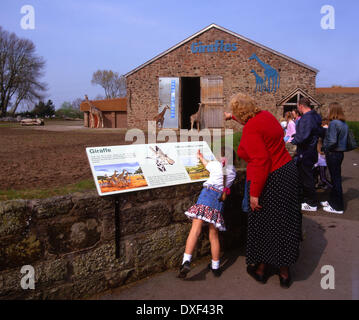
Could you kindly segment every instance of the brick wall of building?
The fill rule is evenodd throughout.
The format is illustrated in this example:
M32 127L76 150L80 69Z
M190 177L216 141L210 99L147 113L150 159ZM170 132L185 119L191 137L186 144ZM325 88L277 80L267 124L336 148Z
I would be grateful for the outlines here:
M159 77L196 77L212 75L223 76L224 106L224 111L229 111L228 102L231 96L239 91L251 96L257 100L259 105L280 117L283 109L275 105L295 88L299 87L311 95L315 94L315 82L316 72L262 48L234 36L217 28L211 28L200 35L135 72L127 76L127 86L130 96L128 110L128 127L147 128L147 121L152 119L158 113L159 97ZM275 92L255 92L256 83L255 78L251 71L253 69L264 78L264 71L258 61L248 59L254 52L262 61L276 69L280 75L280 88ZM200 41L204 44L213 44L217 40L224 40L224 43L239 43L239 48L233 52L191 53L191 43ZM234 124L226 121L226 126L230 127Z

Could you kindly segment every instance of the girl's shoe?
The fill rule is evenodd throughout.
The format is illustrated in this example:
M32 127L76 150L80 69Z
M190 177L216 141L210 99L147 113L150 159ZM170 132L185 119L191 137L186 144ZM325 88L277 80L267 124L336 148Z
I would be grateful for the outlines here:
M324 201L319 203L324 207L325 207L329 206L329 202L328 201Z
M179 272L177 276L179 278L184 278L188 275L186 274L189 273L190 269L190 263L189 261L185 261L181 266Z
M345 211L340 211L336 210L329 205L323 208L323 210L327 212L338 214L343 214L344 212Z
M212 272L215 277L220 277L220 276L222 272L220 269L221 268L215 269L212 268L212 264L210 263L209 263L208 267Z

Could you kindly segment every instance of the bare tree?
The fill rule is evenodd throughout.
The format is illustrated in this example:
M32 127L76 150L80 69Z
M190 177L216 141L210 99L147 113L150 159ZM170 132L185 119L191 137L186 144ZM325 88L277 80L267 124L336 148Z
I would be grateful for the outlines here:
M45 62L42 58L35 55L35 46L31 40L18 38L14 33L10 33L0 27L0 116L6 115L8 107L12 104L10 113L14 113L21 102L27 101L32 102L44 98L43 93L46 89L46 84L39 81L43 74Z
M84 100L80 98L76 98L76 99L72 101L71 105L74 110L80 110L80 106L82 102L83 100L84 102Z
M99 70L93 73L91 84L96 84L101 86L104 88L106 97L108 99L118 97L122 97L126 95L126 80L124 76L119 76L119 74L110 70Z

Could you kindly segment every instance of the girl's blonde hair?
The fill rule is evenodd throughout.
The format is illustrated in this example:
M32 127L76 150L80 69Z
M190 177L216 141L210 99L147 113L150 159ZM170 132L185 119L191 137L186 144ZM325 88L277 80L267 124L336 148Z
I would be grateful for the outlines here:
M288 121L293 120L293 116L291 112L292 111L287 111L285 114L285 121L290 122Z
M241 93L236 93L230 100L230 106L235 117L243 124L245 124L248 120L252 118L258 113L261 111L254 99L249 96L246 95Z

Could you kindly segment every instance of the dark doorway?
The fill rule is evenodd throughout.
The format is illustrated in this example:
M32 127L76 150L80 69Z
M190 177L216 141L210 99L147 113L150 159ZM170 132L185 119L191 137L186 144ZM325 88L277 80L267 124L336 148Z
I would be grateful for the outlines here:
M290 111L290 112L298 107L295 105L284 105L283 108L283 117L284 117L286 112Z
M200 89L200 77L181 77L181 94L182 108L181 117L182 121L181 126L182 129L191 129L190 116L198 111L200 100L201 102ZM196 124L195 127L196 129Z
M283 105L283 117L284 117L286 112L291 111L297 108L297 104L301 95L297 96L299 95L296 94Z

